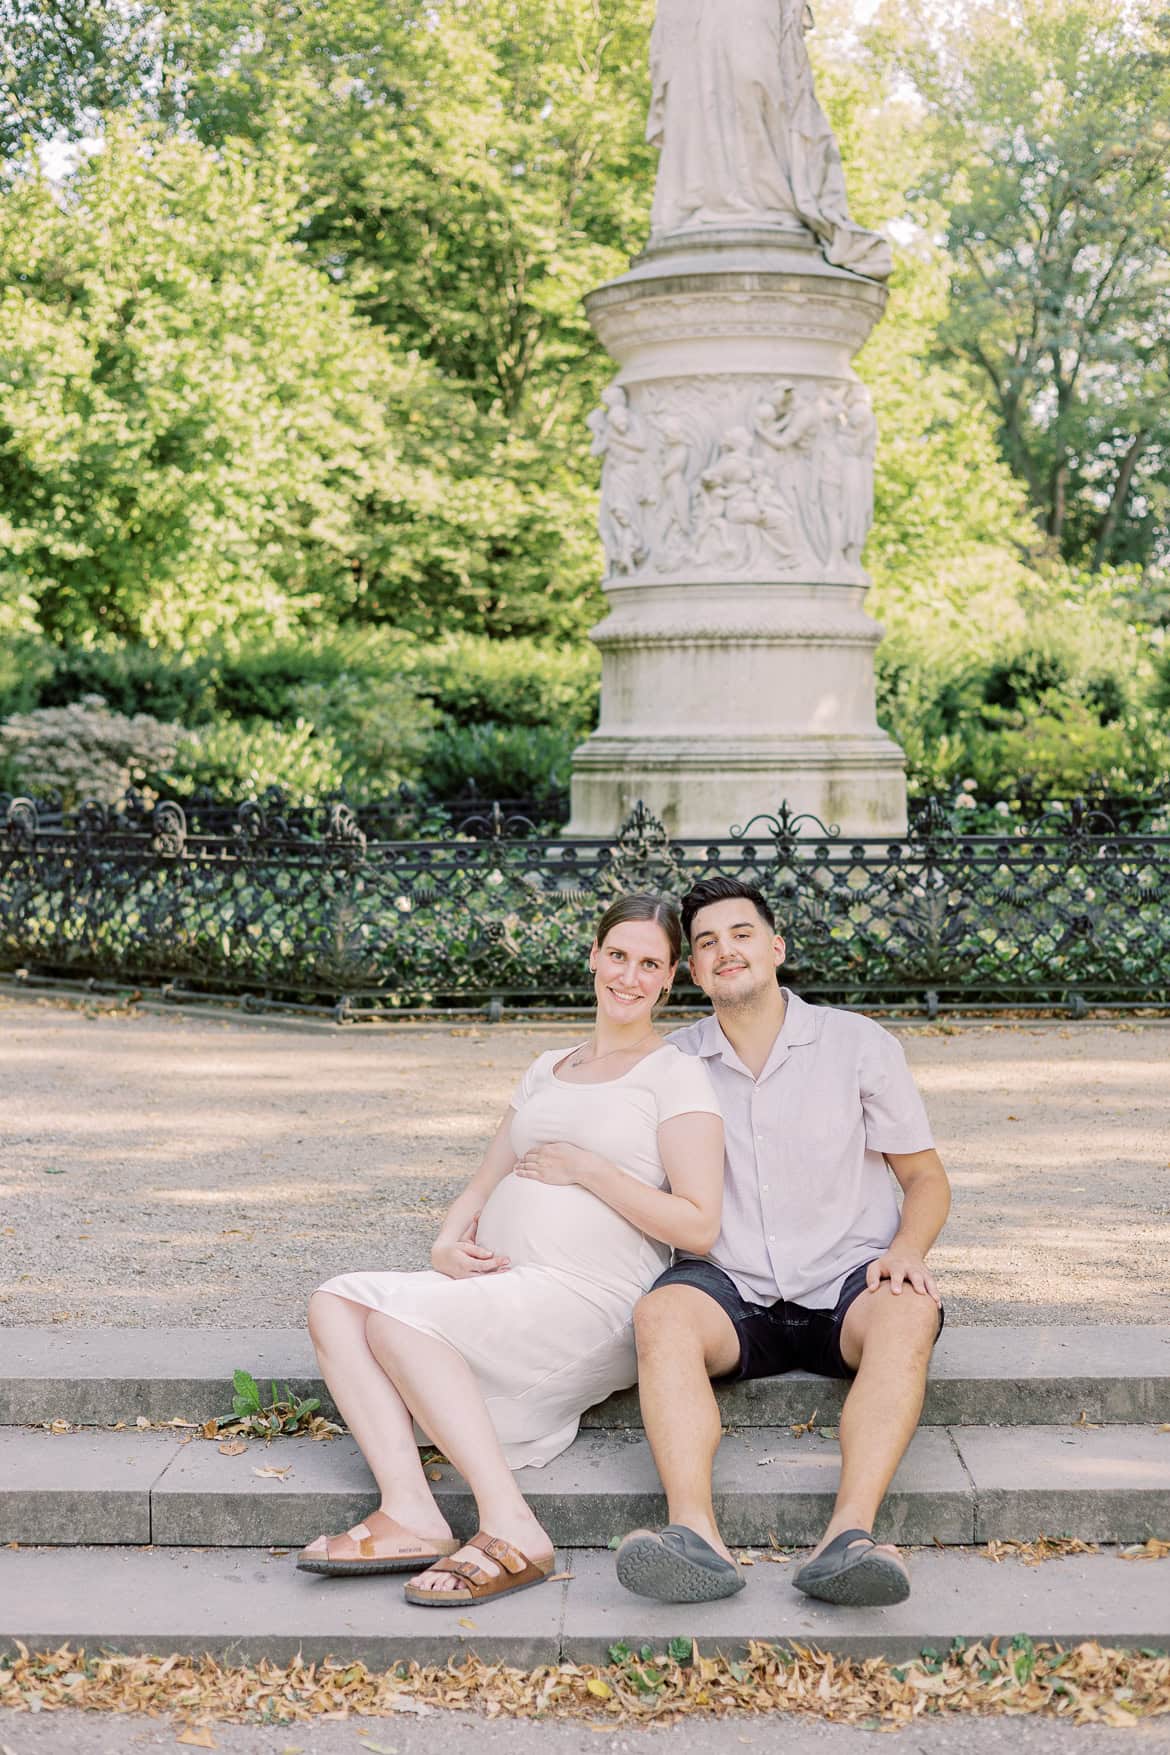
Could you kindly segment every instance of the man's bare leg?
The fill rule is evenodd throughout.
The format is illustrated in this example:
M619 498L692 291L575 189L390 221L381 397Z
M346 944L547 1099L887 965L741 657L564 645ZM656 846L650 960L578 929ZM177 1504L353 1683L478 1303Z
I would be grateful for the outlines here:
M928 1366L938 1327L938 1308L933 1299L908 1287L895 1295L886 1281L876 1292L863 1291L849 1308L841 1332L842 1359L857 1373L844 1404L839 1429L842 1462L840 1482L833 1513L815 1553L819 1553L836 1535L849 1528L871 1530L882 1500L917 1427L924 1398ZM883 1551L896 1556L897 1548L883 1544Z
M714 1299L694 1286L670 1285L649 1293L636 1305L634 1317L638 1351L639 1393L645 1431L668 1502L669 1521L692 1530L728 1561L731 1557L717 1529L712 1500L712 1467L722 1434L718 1408L709 1378L729 1374L739 1363L740 1347L734 1324Z

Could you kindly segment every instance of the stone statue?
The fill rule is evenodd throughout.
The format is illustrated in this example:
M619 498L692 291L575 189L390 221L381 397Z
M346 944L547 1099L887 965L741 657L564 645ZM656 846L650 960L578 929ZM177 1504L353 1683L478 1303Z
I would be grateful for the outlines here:
M821 442L821 414L818 403L818 392L814 386L797 387L792 381L783 380L758 401L754 413L754 428L760 442L782 461L791 460L788 467L795 481L795 498L807 547L822 568L829 563L829 538L825 523L818 479L818 464Z
M788 571L800 565L803 556L797 521L792 506L753 452L753 434L743 426L731 428L714 463L701 476L704 510L699 533L700 555L710 564L720 564L736 570L754 569L766 555L777 571Z
M645 529L646 509L654 503L647 472L649 440L622 387L610 386L602 394L602 406L587 419L593 435L592 455L603 457L601 492L600 531L611 574L630 574L643 565L650 552Z
M844 558L850 565L860 567L863 549L873 522L874 510L874 470L877 434L877 425L868 391L860 384L854 384L847 393L843 433L844 447L844 468L843 495L845 528L844 537Z
M652 100L646 136L661 152L652 216L653 237L696 226L799 222L819 237L828 262L874 278L886 278L893 268L887 241L855 225L849 217L839 148L816 96L804 36L811 19L805 0L659 0L651 41Z
M689 479L690 445L685 425L676 417L667 415L658 422L657 433L659 447L660 501L663 514L658 565L661 572L677 564L685 557L692 532L692 499Z

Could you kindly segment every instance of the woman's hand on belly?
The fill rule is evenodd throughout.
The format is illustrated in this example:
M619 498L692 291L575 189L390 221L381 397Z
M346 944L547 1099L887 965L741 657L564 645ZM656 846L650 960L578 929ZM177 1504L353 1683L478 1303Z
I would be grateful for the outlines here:
M519 1177L541 1182L550 1186L589 1186L590 1180L604 1161L596 1154L566 1142L561 1141L547 1143L532 1149L517 1162L514 1173Z
M477 1242L478 1217L473 1220L460 1237L450 1241L437 1241L431 1251L432 1266L436 1271L456 1279L505 1271L510 1265L508 1258L497 1254Z

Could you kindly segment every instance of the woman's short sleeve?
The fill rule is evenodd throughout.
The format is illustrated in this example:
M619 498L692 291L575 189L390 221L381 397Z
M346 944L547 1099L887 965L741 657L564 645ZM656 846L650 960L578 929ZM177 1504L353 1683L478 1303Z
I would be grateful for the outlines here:
M518 1110L533 1096L534 1084L534 1076L544 1055L541 1055L526 1068L514 1090L509 1101L512 1109Z
M702 1060L668 1046L655 1054L655 1087L658 1105L658 1118L660 1123L682 1114L698 1112L723 1115L707 1070Z
M554 1051L540 1054L526 1069L515 1089L509 1101L511 1108L518 1110L534 1095L542 1076L561 1056L562 1051Z

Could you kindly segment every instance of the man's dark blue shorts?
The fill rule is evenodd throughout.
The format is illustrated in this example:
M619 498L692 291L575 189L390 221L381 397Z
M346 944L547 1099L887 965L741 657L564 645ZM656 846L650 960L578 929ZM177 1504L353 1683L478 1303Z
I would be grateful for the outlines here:
M657 1280L651 1290L674 1285L694 1286L715 1300L732 1321L740 1341L740 1366L718 1381L729 1382L780 1375L790 1371L800 1370L828 1377L850 1379L854 1374L841 1357L840 1333L849 1307L865 1289L868 1263L861 1264L846 1277L835 1308L814 1310L782 1299L767 1307L745 1301L730 1277L716 1265L705 1260L683 1259L670 1266ZM938 1333L943 1329L944 1311L939 1310ZM909 1289L908 1296L924 1296Z

